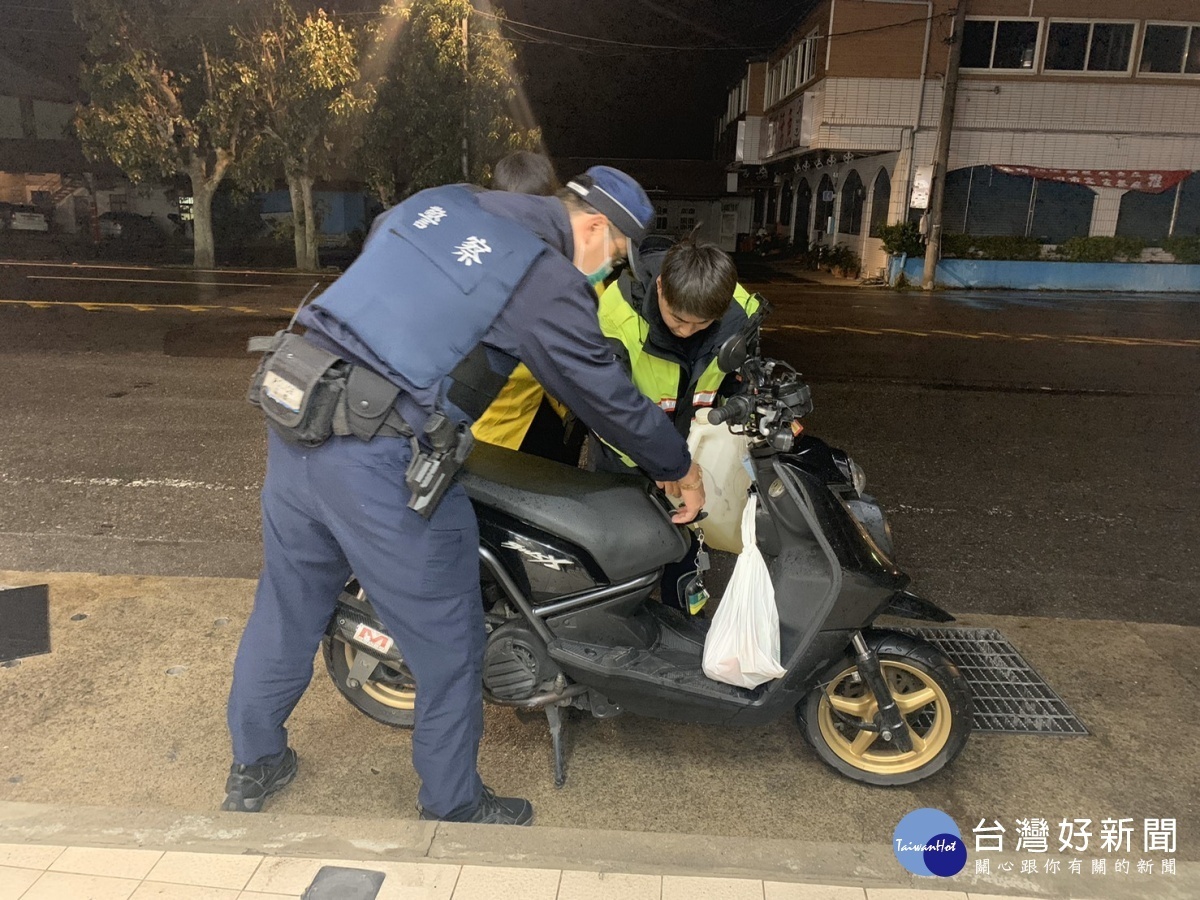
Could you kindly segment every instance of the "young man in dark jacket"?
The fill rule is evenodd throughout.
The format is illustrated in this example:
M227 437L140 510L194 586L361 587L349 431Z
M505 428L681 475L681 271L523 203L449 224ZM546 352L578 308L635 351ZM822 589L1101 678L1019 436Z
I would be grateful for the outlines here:
M728 376L720 371L715 360L722 342L741 331L759 306L759 300L738 284L733 260L715 245L688 239L672 244L668 239L652 238L640 248L637 277L626 270L600 297L599 324L640 391L665 412L685 439L698 409L715 406ZM608 445L604 468L619 472L635 465L629 457Z
M733 389L734 377L720 371L716 361L718 349L728 338L741 332L749 319L759 308L759 299L739 285L732 259L715 245L690 239L673 243L667 238L652 238L641 245L636 273L625 271L600 298L599 319L602 330L640 392L663 410L681 436L687 438L697 409L715 406L723 393ZM612 444L593 440L589 446L589 458L596 468L614 472L635 472L635 461ZM696 544L686 559L666 569L659 589L663 604L682 609L686 606L676 586L680 578L694 569Z

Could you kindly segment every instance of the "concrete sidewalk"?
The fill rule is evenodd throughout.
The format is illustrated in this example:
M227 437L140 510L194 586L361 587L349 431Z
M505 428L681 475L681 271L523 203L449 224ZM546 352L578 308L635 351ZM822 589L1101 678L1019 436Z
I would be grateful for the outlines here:
M1068 874L1050 875L1004 874L999 866L1021 867L1017 854L992 855L997 874L980 876L969 867L951 879L919 878L905 874L886 846L855 845L533 827L529 829L337 817L180 813L169 811L0 803L0 898L7 900L238 900L301 897L324 865L360 869L385 875L377 900L689 900L1028 900L1035 898L1073 898L1077 900L1192 900L1200 895L1200 865L1182 862L1173 876ZM336 894L318 894L319 900L352 900Z
M568 785L553 789L545 724L489 707L479 767L491 785L534 800L540 824L531 830L424 824L415 819L416 780L409 761L408 734L369 721L343 701L320 668L289 726L301 759L300 777L260 817L215 813L229 763L224 708L233 656L254 588L247 580L0 572L0 584L50 583L53 652L0 670L0 843L33 847L30 857L10 848L0 898L51 896L27 893L47 868L80 867L89 847L261 857L241 884L208 885L234 897L284 857L313 858L442 866L427 893L379 895L468 897L479 865L530 871L540 887L506 889L497 870L488 894L521 897L629 896L801 898L903 900L920 896L881 893L886 887L982 894L1098 898L1200 898L1200 727L1193 715L1200 674L1195 653L1200 629L1104 621L968 616L959 623L1001 629L1093 732L1081 738L976 735L949 770L919 785L887 791L849 782L819 762L789 720L754 729L717 729L627 718L571 723ZM972 831L979 822L1003 822L1009 839L1004 852L973 852L960 876L935 882L908 876L891 852L892 831L905 814L918 807L936 807L954 817L972 851ZM1092 818L1094 842L1076 876L1058 849L1058 822ZM1051 822L1050 853L1015 853L1016 819L1042 817ZM1171 853L1142 853L1142 821L1175 818L1178 844ZM1099 822L1107 818L1136 820L1137 830L1124 854L1099 852ZM149 869L110 896L206 897L201 894L145 886ZM598 879L565 871L649 876L604 894ZM802 892L799 884L851 887L851 894ZM720 877L712 891L683 877ZM173 857L156 857L151 866L185 866ZM1103 857L1108 873L1092 876L1090 867ZM1042 871L1051 858L1061 859L1061 873ZM1176 874L1160 872L1169 855ZM989 874L975 870L986 857Z
M740 282L745 283L799 283L815 289L839 288L850 289L862 286L862 282L871 280L865 272L858 278L843 277L824 270L814 270L795 259L774 258L766 259L746 254L735 255ZM886 285L872 282L868 287L886 287Z

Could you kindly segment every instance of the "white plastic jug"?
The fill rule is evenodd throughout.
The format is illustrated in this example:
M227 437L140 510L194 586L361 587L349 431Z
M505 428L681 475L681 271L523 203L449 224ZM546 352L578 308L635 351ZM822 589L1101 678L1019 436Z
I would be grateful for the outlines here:
M733 434L726 424L712 425L707 422L708 409L700 409L693 421L688 438L688 445L693 458L702 468L706 498L705 509L709 516L699 523L704 532L706 544L716 549L736 553L742 552L741 519L747 501L750 476L743 461L748 457L748 440L745 435Z

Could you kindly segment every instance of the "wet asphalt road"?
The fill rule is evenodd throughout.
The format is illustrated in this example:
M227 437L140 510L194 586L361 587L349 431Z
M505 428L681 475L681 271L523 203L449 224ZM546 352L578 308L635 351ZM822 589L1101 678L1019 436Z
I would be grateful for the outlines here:
M1200 625L1200 529L1194 511L1200 503L1200 297L1137 297L983 293L929 295L809 284L778 272L748 270L742 276L775 304L766 350L795 364L812 382L816 407L807 427L857 458L892 519L899 556L921 592L954 611ZM0 569L253 577L259 565L257 492L263 469L263 426L242 396L255 362L243 352L247 336L276 331L317 277L286 274L0 264L0 375L4 383L0 465Z

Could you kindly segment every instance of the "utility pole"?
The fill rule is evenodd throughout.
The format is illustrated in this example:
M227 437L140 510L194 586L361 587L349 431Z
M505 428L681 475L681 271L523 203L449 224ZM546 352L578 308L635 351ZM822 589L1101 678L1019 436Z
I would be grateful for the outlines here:
M462 115L462 175L464 183L470 181L468 146L469 113L470 105L470 85L468 47L468 24L470 12L469 11L463 15L462 24L463 79L464 87L464 93Z
M1176 186L1175 197L1169 227L1168 232L1168 236L1174 236L1176 231L1180 206L1180 202L1183 183L1181 180Z
M942 240L944 195L956 100L966 7L966 0L958 0L952 27L946 74L944 79L943 100L938 129L930 198L927 244L922 282L922 288L928 290L933 289Z

